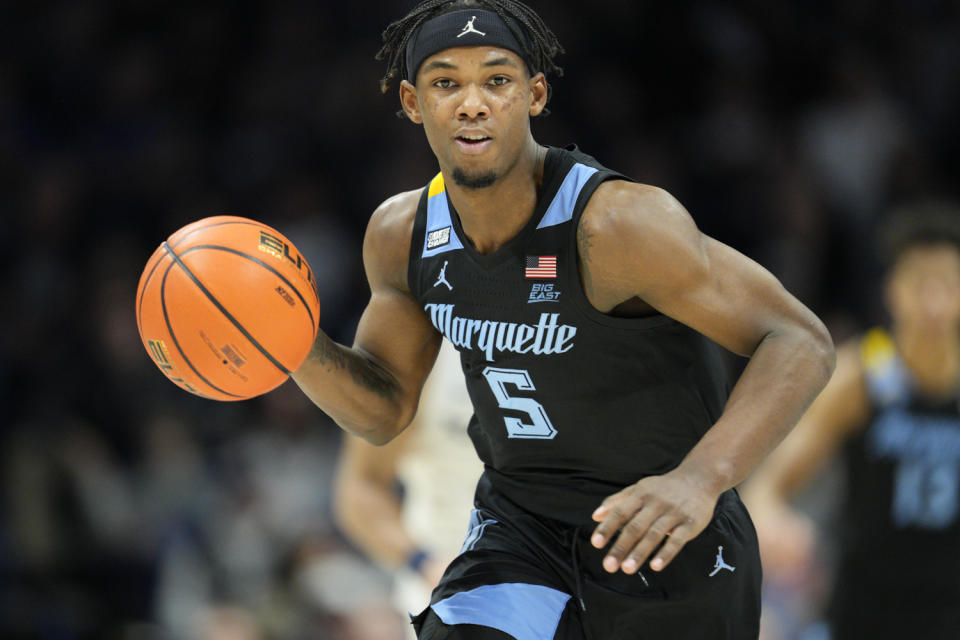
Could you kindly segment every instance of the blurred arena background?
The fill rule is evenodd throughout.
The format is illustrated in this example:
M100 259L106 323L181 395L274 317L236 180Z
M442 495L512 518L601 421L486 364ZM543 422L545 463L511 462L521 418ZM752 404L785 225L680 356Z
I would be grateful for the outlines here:
M382 640L399 638L400 621L388 606L386 577L345 543L329 516L332 469L341 432L289 383L255 401L227 405L193 398L166 381L146 356L136 333L132 303L141 269L154 248L170 233L193 219L224 213L256 218L280 229L306 254L318 278L323 329L348 344L368 293L361 268L360 240L369 214L386 196L424 185L437 169L420 129L395 117L397 98L377 90L383 66L373 59L383 27L413 6L396 0L178 3L82 1L3 4L0 13L0 367L2 509L0 513L0 638L167 640ZM920 196L960 196L960 3L946 0L798 0L783 2L530 1L565 44L564 77L554 79L553 114L534 124L534 136L543 144L576 143L603 163L676 194L704 230L764 264L827 322L837 340L882 319L870 238L877 219L888 207ZM784 613L779 637L792 638L816 613L818 585L804 584L809 611Z

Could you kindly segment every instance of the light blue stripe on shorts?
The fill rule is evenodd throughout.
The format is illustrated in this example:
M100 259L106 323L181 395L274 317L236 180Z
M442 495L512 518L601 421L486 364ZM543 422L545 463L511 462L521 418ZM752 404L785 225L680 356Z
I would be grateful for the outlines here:
M468 591L457 593L430 606L446 625L471 624L490 627L511 635L518 640L550 640L554 637L562 614L570 595L546 586L523 583L505 583L478 587Z

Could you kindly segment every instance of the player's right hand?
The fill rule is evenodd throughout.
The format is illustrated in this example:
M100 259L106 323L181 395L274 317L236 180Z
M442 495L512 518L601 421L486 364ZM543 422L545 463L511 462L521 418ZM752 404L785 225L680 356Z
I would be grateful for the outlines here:
M712 518L718 495L706 489L693 477L680 467L663 475L649 476L605 499L592 515L593 520L599 523L591 537L591 545L601 549L617 534L616 539L603 561L603 568L611 574L619 569L628 574L635 574L654 551L659 548L649 566L656 571L663 570L688 541L696 537L707 525Z

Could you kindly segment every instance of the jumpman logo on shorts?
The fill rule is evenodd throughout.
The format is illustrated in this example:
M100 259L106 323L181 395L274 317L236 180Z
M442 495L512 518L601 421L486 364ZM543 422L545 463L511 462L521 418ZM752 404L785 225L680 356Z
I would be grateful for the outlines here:
M477 16L472 16L468 21L460 34L455 37L459 38L469 33L475 33L481 36L485 36L486 32L482 32L474 28L473 24Z
M718 546L718 552L716 558L716 562L713 571L709 574L709 578L715 576L721 569L726 569L734 573L735 568L724 561L722 554L723 546Z
M438 278L433 287L440 285L441 283L447 286L448 289L452 291L453 288L451 284L446 280L445 273L448 263L448 261L445 261Z

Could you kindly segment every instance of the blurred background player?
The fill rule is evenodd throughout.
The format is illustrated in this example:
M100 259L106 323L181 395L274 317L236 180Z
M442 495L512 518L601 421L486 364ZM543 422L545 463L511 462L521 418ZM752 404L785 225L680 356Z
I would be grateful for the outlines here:
M449 341L444 341L434 367L425 385L416 419L402 434L386 446L376 447L358 437L345 435L335 485L335 516L342 531L361 549L381 565L394 570L395 603L404 617L422 610L429 604L431 591L435 587L448 563L457 553L467 529L475 487L483 467L473 449L466 427L473 413L457 351ZM408 625L408 638L415 638L412 625Z
M941 204L923 204L897 211L882 227L880 246L886 269L883 293L890 320L889 329L875 328L849 341L838 353L838 365L831 381L795 429L748 482L744 496L756 521L765 569L772 572L802 570L830 541L816 544L810 521L787 502L830 460L839 453L846 473L846 494L839 513L839 551L828 611L832 638L957 638L960 633L960 442L960 208Z

